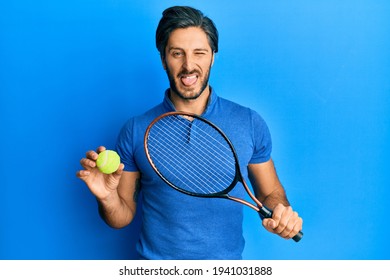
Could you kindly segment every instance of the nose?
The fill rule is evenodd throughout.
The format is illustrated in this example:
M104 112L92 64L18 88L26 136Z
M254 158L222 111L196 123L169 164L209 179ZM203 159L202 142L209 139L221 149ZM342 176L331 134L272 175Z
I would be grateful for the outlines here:
M183 63L182 67L189 72L195 69L195 63L193 58L192 55L188 54L187 53L184 57Z

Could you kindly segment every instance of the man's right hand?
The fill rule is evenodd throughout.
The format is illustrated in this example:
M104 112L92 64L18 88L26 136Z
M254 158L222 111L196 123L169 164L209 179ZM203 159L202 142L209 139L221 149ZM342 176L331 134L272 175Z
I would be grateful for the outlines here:
M95 151L88 151L86 154L86 158L82 158L80 162L84 169L77 172L77 177L84 181L92 193L96 196L98 200L104 200L109 197L112 192L116 191L118 187L121 176L125 165L121 163L117 171L111 174L105 174L100 171L99 170L96 165L96 161L98 157L98 154L107 149L103 146L101 146Z

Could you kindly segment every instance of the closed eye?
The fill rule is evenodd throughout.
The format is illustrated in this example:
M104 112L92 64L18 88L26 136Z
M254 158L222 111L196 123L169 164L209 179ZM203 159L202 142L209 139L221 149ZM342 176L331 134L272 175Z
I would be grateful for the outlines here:
M195 55L206 55L208 54L208 50L206 49L196 49L194 52Z

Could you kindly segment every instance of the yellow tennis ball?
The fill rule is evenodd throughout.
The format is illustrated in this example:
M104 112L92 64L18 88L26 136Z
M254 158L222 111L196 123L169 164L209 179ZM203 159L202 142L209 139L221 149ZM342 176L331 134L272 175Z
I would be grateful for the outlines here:
M118 154L114 151L110 150L106 150L100 153L99 152L98 158L96 161L97 166L99 170L103 173L108 174L114 173L118 168L120 164L120 158Z

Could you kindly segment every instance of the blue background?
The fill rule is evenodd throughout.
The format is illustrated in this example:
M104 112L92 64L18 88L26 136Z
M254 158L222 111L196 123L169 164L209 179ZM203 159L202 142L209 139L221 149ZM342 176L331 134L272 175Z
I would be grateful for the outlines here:
M257 110L266 120L273 136L274 148L273 156L281 180L295 209L304 217L304 238L299 244L283 240L264 231L255 212L250 209L245 210L244 230L247 243L244 255L245 259L390 259L388 208L390 170L388 165L390 132L390 2L377 0L259 1L172 1L78 0L38 1L17 0L0 2L0 119L1 123L0 198L0 259L130 259L135 257L134 249L141 217L125 229L115 230L108 227L98 217L95 198L75 175L85 151L104 145L112 149L120 128L129 117L139 114L162 100L163 91L169 86L153 41L155 30L164 8L177 4L194 5L214 20L220 32L220 51L217 55L210 81L220 95Z

